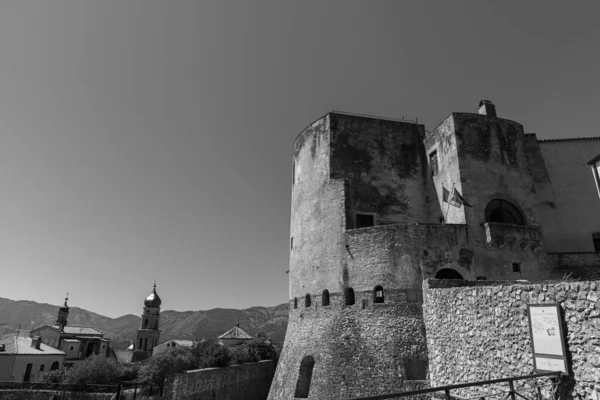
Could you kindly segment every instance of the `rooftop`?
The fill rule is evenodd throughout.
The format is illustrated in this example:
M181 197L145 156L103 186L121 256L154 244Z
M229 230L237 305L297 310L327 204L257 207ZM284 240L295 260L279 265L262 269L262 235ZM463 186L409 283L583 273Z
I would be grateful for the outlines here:
M94 328L88 327L65 326L63 331L68 334L79 335L87 335L85 336L94 335L103 335L103 332L100 331ZM58 325L55 325L51 327L55 328L53 329L59 329Z
M40 344L40 349L36 349L31 347L32 339L28 337L14 337L4 342L5 346L5 350L2 352L0 354L15 354L38 355L66 355L63 351L55 349L43 343Z
M237 326L234 327L218 337L218 339L254 339L254 337L250 335L246 332Z

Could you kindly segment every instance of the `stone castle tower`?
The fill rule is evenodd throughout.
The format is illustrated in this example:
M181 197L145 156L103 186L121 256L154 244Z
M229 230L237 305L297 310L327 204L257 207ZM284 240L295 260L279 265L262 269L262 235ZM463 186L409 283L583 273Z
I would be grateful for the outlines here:
M156 283L152 291L145 300L140 329L137 330L136 340L135 340L132 358L132 362L141 361L152 356L153 348L157 346L160 335L159 324L161 300L156 291Z
M539 200L549 192L542 178L535 181L530 163L537 155L535 135L525 135L521 124L497 117L493 103L481 101L479 113L453 113L430 133L419 123L332 112L309 125L295 140L293 158L289 283L290 311L286 339L269 396L270 400L301 398L332 399L374 395L397 391L409 380L426 380L428 357L422 307L422 281L427 278L478 279L536 279L549 275L545 262L538 213Z

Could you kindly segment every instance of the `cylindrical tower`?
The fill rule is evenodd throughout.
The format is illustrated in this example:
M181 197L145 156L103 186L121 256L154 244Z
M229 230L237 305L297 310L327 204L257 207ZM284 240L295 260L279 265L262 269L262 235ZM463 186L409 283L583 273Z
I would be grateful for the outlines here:
M426 346L422 313L421 270L411 257L426 233L413 222L430 222L437 217L428 211L426 198L435 192L428 187L427 173L428 165L423 146L424 127L412 122L380 119L335 112L328 114L307 127L297 138L294 145L290 242L290 312L286 339L269 396L270 400L305 398L324 400L385 393L399 389L406 380L425 379L427 364ZM460 241L464 233L456 232L455 239Z

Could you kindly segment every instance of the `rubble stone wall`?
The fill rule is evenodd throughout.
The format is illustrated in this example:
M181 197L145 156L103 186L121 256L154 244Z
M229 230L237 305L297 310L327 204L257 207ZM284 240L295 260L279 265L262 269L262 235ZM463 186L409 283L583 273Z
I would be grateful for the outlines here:
M559 303L562 311L563 328L571 371L571 383L574 398L597 398L600 394L600 282L590 281L525 284L506 282L475 281L425 280L424 285L424 317L429 355L430 382L432 387L457 383L478 381L531 374L534 370L526 304L542 304Z

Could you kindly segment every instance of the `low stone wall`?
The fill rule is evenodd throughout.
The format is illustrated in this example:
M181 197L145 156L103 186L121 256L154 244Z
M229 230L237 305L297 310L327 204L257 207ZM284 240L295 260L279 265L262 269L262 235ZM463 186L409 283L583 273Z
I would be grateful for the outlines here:
M527 313L527 304L557 303L561 306L567 353L570 360L571 382L574 398L600 398L600 282L573 282L522 284L510 282L425 280L424 285L424 316L429 354L430 381L432 387L457 383L470 382L525 375L533 373L532 352ZM467 396L475 393L465 392Z
M99 393L64 392L60 391L32 390L10 390L0 390L0 399L5 400L64 400L111 400L115 398L115 394ZM138 395L138 399L142 400L142 398Z
M275 362L270 360L256 363L250 363L222 368L212 368L187 371L166 380L164 394L164 399L191 400L263 400L267 398L275 370Z

